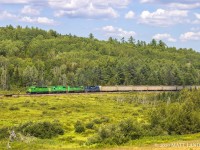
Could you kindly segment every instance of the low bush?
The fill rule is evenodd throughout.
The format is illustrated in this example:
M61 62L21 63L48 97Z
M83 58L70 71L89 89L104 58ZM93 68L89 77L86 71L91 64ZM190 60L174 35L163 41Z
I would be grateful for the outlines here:
M0 128L0 139L8 138L9 136L9 132L8 128Z
M93 122L96 124L108 123L110 120L108 117L102 116L104 117L94 119Z
M120 123L116 125L114 124L106 126L104 126L100 127L98 132L97 135L94 136L88 139L88 144L93 144L98 143L114 145L116 144L119 145L123 144L131 140L137 139L141 137L139 136L142 136L142 130L138 123L138 122L129 119L127 120L121 121Z
M37 123L29 122L24 124L20 126L19 126L17 130L23 134L25 135L29 135L37 137L42 139L55 137L55 136L59 135L63 135L64 134L64 130L62 129L61 125L57 123L43 122L41 122Z
M85 132L85 128L83 123L81 121L77 121L74 126L75 130L75 132L80 133Z
M16 110L20 110L20 108L18 107L12 106L8 109L12 111Z
M86 124L86 128L89 129L94 129L94 123L92 122L90 122Z

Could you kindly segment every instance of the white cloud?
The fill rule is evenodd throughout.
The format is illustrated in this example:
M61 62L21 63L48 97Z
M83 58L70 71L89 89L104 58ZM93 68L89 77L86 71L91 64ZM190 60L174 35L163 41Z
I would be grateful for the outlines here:
M200 19L200 14L196 13L195 14L196 18L199 19Z
M200 8L200 4L199 0L140 0L140 3L149 3L162 4L168 7L175 9L187 9L185 10L191 9Z
M17 16L6 11L2 11L4 12L0 12L0 19L13 19L17 18Z
M33 17L24 16L26 17L22 17L21 16L20 21L24 22L33 23L43 24L50 25L54 25L57 23L52 19L50 19L46 17L37 17L31 18Z
M126 8L131 1L131 0L88 0L59 0L55 1L49 0L48 1L49 6L55 9L55 16L59 17L62 16L74 17L87 18L115 18L119 16L118 12L117 14L117 9Z
M129 11L126 15L125 13L125 18L128 19L133 19L135 17L135 13L133 11Z
M192 24L200 24L200 14L198 13L194 13L194 14L196 18L193 22L192 20Z
M191 4L185 3L171 3L170 2L169 7L177 9L192 9L199 8L200 7L200 3L189 3Z
M166 40L170 42L176 42L176 39L171 36L170 34L165 33L163 34L157 34L152 37L153 39L158 40Z
M37 9L30 6L31 5L26 5L26 7L25 5L21 11L22 14L37 15L41 14L40 13L40 10Z
M135 36L137 34L133 31L127 31L121 28L110 26L105 26L101 29L105 34L106 36L117 37L127 37L127 38L131 36Z
M194 31L200 31L200 27L193 27L189 30Z
M23 22L34 23L41 24L50 25L54 25L58 24L52 19L48 19L50 18L39 16L41 17L33 17L18 15L13 14L7 11L2 11L4 12L0 12L0 19L4 19L4 20L6 19L11 20L11 19L18 22Z
M154 2L154 0L140 0L140 3L147 3Z
M168 26L176 24L185 22L187 21L186 18L188 15L188 11L184 10L171 10L157 9L155 12L143 11L140 16L139 22L142 23L157 26Z
M17 4L17 3L21 4L28 3L33 1L35 0L0 0L0 3L9 4Z
M180 40L183 41L196 40L200 40L200 32L187 32L185 33L180 35Z
M91 3L88 7L82 8L75 10L60 10L55 13L55 16L58 17L65 16L65 15L69 17L87 18L117 18L118 16L118 14L113 8L109 7L105 9L101 9L95 8Z
M103 8L108 7L117 8L115 7L120 8L125 7L132 1L130 0L94 0L96 1L92 0L58 0L56 1L48 0L49 5L54 8L66 9L68 10L72 9L72 10L81 8L89 6L91 3L94 7Z

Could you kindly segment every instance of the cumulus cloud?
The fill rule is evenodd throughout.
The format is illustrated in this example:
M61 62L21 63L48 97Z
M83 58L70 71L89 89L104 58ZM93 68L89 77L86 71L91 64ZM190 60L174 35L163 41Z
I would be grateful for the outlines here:
M194 21L191 22L194 24L200 24L200 14L198 13L194 13L194 14L196 18Z
M184 10L171 10L157 9L155 12L143 11L140 16L139 23L142 23L157 26L162 26L164 27L176 24L185 22L187 21L186 18L188 15L188 11Z
M42 24L51 25L56 25L57 23L52 19L50 19L46 17L34 17L22 16L13 14L7 11L2 11L4 12L0 12L0 19L11 19L15 21L19 21L23 22L34 23Z
M48 0L48 5L54 9L55 9L55 16L59 17L62 16L76 17L91 18L115 18L119 16L119 15L116 10L122 8L127 7L127 5L132 1L130 0L87 0L60 0L54 1Z
M22 14L37 15L41 14L40 13L40 10L37 9L32 7L33 6L27 5L23 7L21 11Z
M200 4L199 0L140 0L141 3L151 3L160 4L164 4L164 5L174 9L191 9L200 8Z
M0 0L0 5L1 3L6 4L23 4L32 2L37 1L39 0Z
M180 35L180 40L183 41L195 40L197 40L195 41L200 40L200 32L187 32L185 33Z
M104 32L106 36L117 37L127 37L127 38L131 36L135 36L137 34L133 31L127 31L123 29L118 27L109 26L105 26L100 29Z
M200 14L196 13L195 14L196 18L199 19L200 19Z
M125 13L125 18L128 19L133 19L135 17L135 13L133 11L129 11L126 15Z
M9 11L2 11L4 12L0 12L0 19L13 19L17 18L17 16L8 12Z
M157 34L152 37L153 39L158 40L166 40L170 42L176 42L176 39L171 36L170 34L166 33L162 34Z
M39 10L36 9L30 6L37 6L39 5L44 7L48 7L52 8L54 12L54 16L59 17L65 16L72 17L87 18L91 19L102 18L116 18L120 15L118 13L119 9L121 9L125 8L130 4L131 0L80 0L42 0L44 1L38 0L0 0L0 4L17 4L26 5L21 12L23 14L33 15L36 14L40 14Z
M147 3L154 2L154 0L140 0L141 3Z
M22 17L21 16L20 21L24 22L33 23L43 24L50 25L54 25L57 23L52 19L50 19L46 17L32 17L34 18L26 16L24 17Z
M49 5L54 8L69 9L77 9L82 7L86 7L91 4L96 7L103 8L107 7L111 7L116 8L116 7L120 8L125 7L132 1L130 0L94 0L96 1L92 0L58 0L56 1L48 0Z
M87 18L114 18L118 17L118 14L113 8L109 7L102 10L103 9L95 8L91 3L89 6L81 8L74 10L59 10L55 12L55 16L57 17L66 16L70 17Z
M194 31L200 31L200 27L193 27L189 30Z
M177 9L192 9L199 8L200 7L200 3L189 3L191 4L185 3L171 3L170 2L169 7Z

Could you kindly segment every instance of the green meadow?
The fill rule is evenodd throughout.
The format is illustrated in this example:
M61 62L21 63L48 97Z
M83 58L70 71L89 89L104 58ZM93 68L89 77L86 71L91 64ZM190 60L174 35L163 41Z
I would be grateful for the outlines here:
M122 125L126 126L126 123L138 124L136 128L140 126L140 124L147 125L149 124L149 115L157 106L164 105L169 105L169 99L171 99L170 103L173 103L172 100L177 94L165 94L166 100L159 100L163 94L155 93L95 93L93 94L71 94L51 96L37 96L15 97L0 97L0 149L7 149L9 145L13 149L27 150L48 149L57 149L96 148L107 148L124 147L129 148L140 147L162 143L165 143L177 141L198 140L200 137L199 133L181 135L171 134L173 135L165 134L151 135L145 136L145 134L139 135L134 133L134 140L128 140L125 138L115 143L116 139L107 134L110 134L117 134L118 128L122 129ZM34 124L47 122L51 124L59 125L63 132L62 134L58 134L49 138L33 136L29 130L22 125L30 123ZM10 141L9 137L11 130L14 130L16 134L16 138ZM98 140L99 134L102 138L105 134L105 140ZM35 130L39 130L35 125Z

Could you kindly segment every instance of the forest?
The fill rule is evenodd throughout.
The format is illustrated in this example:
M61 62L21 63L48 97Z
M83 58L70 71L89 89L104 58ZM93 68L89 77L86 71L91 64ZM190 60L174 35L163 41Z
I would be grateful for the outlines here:
M126 41L123 37L120 41L111 37L107 41L97 40L91 32L87 37L79 37L70 34L62 35L53 30L46 31L35 27L26 27L24 28L20 26L14 27L9 25L5 27L0 27L0 90L7 90L21 88L33 85L43 86L48 85L200 85L200 53L192 49L169 47L162 41L157 41L154 39L148 43L144 41L137 40L131 37Z

